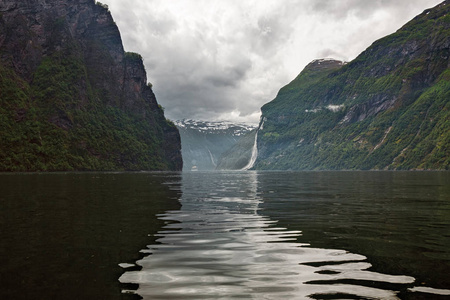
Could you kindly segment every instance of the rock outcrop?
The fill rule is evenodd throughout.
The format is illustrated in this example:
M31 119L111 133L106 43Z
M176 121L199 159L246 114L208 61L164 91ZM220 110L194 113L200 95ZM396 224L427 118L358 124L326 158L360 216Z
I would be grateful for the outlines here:
M0 171L108 170L181 170L182 166L180 139L177 129L171 122L166 120L147 79L141 55L124 51L120 33L106 5L90 0L60 0L56 1L36 0L18 1L0 0L0 76L1 126Z

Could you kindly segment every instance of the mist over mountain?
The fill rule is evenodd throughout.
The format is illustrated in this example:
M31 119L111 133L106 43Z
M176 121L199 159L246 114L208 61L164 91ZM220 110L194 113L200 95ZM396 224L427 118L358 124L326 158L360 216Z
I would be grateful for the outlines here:
M181 137L183 161L183 169L187 171L192 170L215 170L220 163L220 158L224 152L228 150L236 144L244 135L256 127L250 124L228 122L224 121L210 121L188 120L175 121L175 125L178 127Z
M173 124L165 119L163 111L157 102L151 84L147 82L147 76L141 55L124 51L121 36L107 6L93 0L25 1L1 0L0 8L0 171L50 171L85 170L181 170L182 164L179 133Z
M262 107L262 120L264 127L260 129L257 141L258 155L254 169L378 169L449 169L450 165L450 14L450 1L445 1L436 7L426 10L394 33L375 42L355 59L348 63L328 59L314 60L291 82L280 90L275 99Z

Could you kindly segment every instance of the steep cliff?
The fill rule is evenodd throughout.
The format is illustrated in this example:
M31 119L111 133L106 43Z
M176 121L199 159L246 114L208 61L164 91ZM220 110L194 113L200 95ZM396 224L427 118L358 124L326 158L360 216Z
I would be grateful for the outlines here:
M450 161L450 1L445 1L439 5L422 13L393 34L377 41L354 60L346 64L331 60L316 60L306 67L297 78L281 89L275 99L262 107L262 117L265 123L258 137L258 158L255 165L255 169L450 169Z
M60 0L56 1L34 0L20 1L0 0L0 171L112 170L180 170L182 166L179 134L175 126L164 118L164 114L157 102L151 86L148 82L141 55L124 51L119 31L107 7L93 0Z

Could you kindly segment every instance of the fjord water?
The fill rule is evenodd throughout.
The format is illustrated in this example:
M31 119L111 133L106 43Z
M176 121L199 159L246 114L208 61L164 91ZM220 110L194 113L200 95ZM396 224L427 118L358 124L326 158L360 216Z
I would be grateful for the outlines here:
M230 172L1 175L0 229L2 238L0 276L2 299L120 299L137 295L145 299L447 299L450 294L450 172L265 172ZM138 265L121 271L119 265L124 266Z
M139 259L139 249L154 240L149 235L154 234L164 224L154 216L170 209L180 209L178 193L169 189L164 183L171 175L120 173L70 173L66 174L0 174L0 299L124 299L118 279L123 269L118 265L121 261Z

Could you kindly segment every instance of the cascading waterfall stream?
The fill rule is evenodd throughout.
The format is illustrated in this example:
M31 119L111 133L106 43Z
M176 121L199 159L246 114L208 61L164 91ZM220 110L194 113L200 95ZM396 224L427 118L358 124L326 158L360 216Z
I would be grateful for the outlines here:
M258 155L257 140L259 131L263 129L263 127L265 119L263 119L260 125L256 131L254 143L252 150L251 158L250 158L249 162L246 166L241 169L243 171L251 169L254 165L256 161Z
M208 151L210 156L212 165L215 167L217 167L217 163L216 163L212 154L209 148L207 148Z

